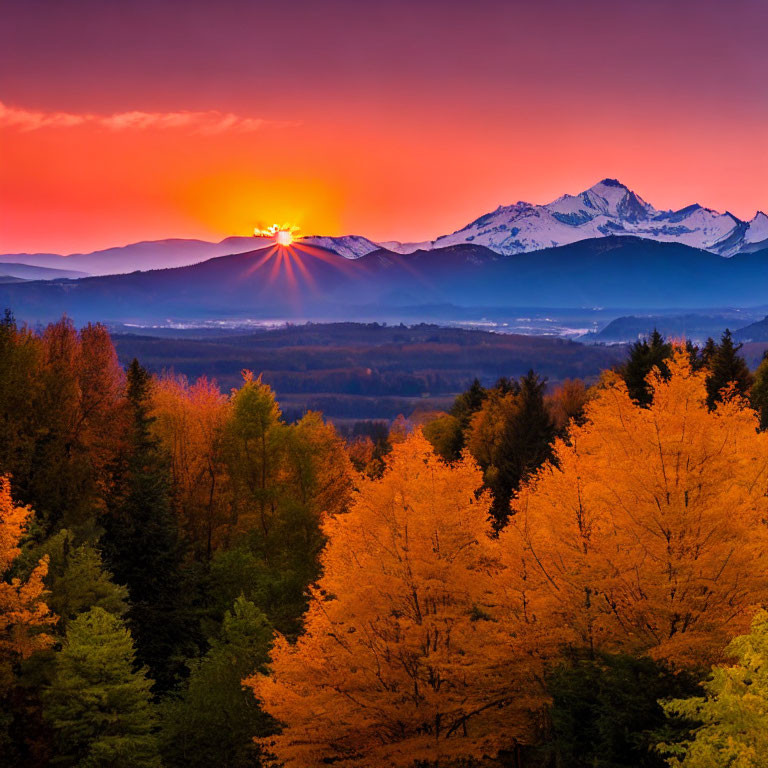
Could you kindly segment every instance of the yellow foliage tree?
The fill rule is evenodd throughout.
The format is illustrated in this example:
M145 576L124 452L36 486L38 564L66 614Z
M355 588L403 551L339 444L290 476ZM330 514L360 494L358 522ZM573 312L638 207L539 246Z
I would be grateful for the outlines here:
M48 570L47 557L42 559L26 580L8 577L13 564L20 553L19 542L33 513L30 508L15 505L12 499L10 480L6 477L0 477L0 660L4 665L17 657L26 658L36 651L50 646L53 638L44 631L56 621L43 600L44 590L43 582ZM5 676L0 673L0 684Z
M730 637L746 629L755 607L768 601L768 436L757 432L757 416L739 397L729 397L711 413L707 407L704 374L693 371L685 351L678 349L670 363L668 380L654 372L648 378L654 402L644 409L633 402L619 377L604 377L602 386L586 409L586 424L571 427L568 443L557 442L554 463L544 467L513 503L512 525L500 537L505 552L528 570L528 600L535 617L562 642L602 650L645 651L679 665L717 660Z
M330 762L346 766L407 766L417 761L436 762L442 757L460 758L495 754L501 746L510 746L526 734L529 712L538 706L535 654L525 645L525 633L509 624L518 614L501 610L493 582L500 567L496 542L491 536L489 494L475 495L482 484L482 474L469 458L449 466L437 458L420 431L394 446L382 479L362 478L349 512L326 520L328 543L322 559L324 573L312 595L303 634L294 646L278 637L272 653L271 676L255 676L247 681L267 712L283 724L283 733L260 742L286 766L315 766Z

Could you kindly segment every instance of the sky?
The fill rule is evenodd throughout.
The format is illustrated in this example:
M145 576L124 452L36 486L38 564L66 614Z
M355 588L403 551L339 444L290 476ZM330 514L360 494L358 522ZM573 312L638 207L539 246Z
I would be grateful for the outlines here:
M618 178L658 208L679 208L695 202L747 218L768 207L768 3L763 0L581 0L463 0L324 0L216 0L133 0L129 3L81 0L0 0L0 252L81 252L148 239L183 237L218 239L275 223L294 223L306 234L362 234L375 240L422 240L456 230L488 210L520 200L544 204L564 193L578 193L605 177Z

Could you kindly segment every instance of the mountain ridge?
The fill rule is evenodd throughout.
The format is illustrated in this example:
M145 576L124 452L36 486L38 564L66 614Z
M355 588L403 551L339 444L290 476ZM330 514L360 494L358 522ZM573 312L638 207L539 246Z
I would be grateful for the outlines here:
M475 242L507 255L528 252L603 236L638 236L664 242L677 242L724 256L733 256L752 244L768 239L768 217L759 209L751 221L743 221L728 211L722 213L695 203L676 210L658 210L617 179L606 178L577 195L565 194L550 203L537 205L522 201L506 206L500 206L493 211L482 215L455 232L419 244L388 242L387 246L402 253L412 252L412 246L437 248L461 242Z
M271 247L214 258L189 266L79 279L0 285L0 307L10 307L20 319L45 321L67 313L79 321L96 320L134 322L147 320L224 318L347 319L376 316L388 309L443 304L465 307L503 307L697 309L704 307L754 307L768 303L768 250L727 258L677 243L664 243L631 236L608 236L523 254L503 255L481 245L466 243L403 254L381 248L351 260L329 250L300 243L289 248Z
M617 179L607 178L576 195L564 194L549 203L540 205L522 201L482 214L460 229L427 241L405 243L396 240L376 242L361 235L326 236L312 235L299 239L307 245L322 247L352 261L381 248L407 255L418 250L435 250L459 244L482 245L501 255L511 255L571 244L581 240L612 236L633 236L661 242L676 242L727 257L768 248L768 216L760 209L750 221L742 220L727 210L724 214L695 202L676 210L659 210ZM245 252L270 246L274 241L268 238L231 236L217 242L180 238L139 242L86 253L62 254L1 254L0 265L11 262L41 267L73 269L95 275L121 274L139 270L187 266L215 257Z

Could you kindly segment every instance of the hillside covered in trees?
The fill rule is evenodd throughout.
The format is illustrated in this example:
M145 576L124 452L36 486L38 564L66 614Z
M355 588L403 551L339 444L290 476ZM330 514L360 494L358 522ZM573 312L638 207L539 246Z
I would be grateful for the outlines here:
M278 393L283 410L291 415L306 410L319 410L334 421L364 419L392 419L401 413L409 415L415 410L431 410L447 408L455 395L468 387L475 378L488 385L503 376L522 375L532 368L554 382L576 377L590 380L622 358L625 348L587 345L553 337L498 333L425 324L414 325L371 323L309 323L244 334L151 329L138 334L117 333L113 337L119 357L126 365L135 357L154 373L172 370L193 380L204 375L215 378L222 387L238 386L243 368L261 372L263 380Z
M512 766L516 768L715 768L765 765L768 697L768 431L768 361L750 371L729 332L703 346L670 343L655 332L590 383L574 377L549 385L540 372L501 371L493 384L478 379L444 408L384 422L365 422L344 436L316 410L286 415L259 369L247 370L225 391L211 378L147 372L140 357L122 366L107 329L97 324L78 329L66 318L35 333L5 315L0 333L0 765L21 767L344 766Z

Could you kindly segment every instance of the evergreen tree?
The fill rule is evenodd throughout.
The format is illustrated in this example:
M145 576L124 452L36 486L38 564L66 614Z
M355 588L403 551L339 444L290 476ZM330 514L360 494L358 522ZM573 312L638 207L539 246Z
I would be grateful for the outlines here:
M760 429L764 430L768 429L768 353L765 353L762 360L755 373L752 387L750 391L750 402L753 409L757 411L760 419Z
M127 621L135 640L139 663L147 666L159 690L167 690L183 670L182 657L190 655L189 630L184 614L181 562L182 555L177 526L171 507L171 492L168 457L163 453L150 431L152 420L148 413L149 375L135 359L128 369L128 397L131 408L131 432L122 471L113 494L112 504L104 523L105 531L102 541L105 559L117 583L127 586L131 603Z
M556 426L544 401L545 381L539 378L532 370L520 380L517 394L513 392L505 394L496 390L492 391L473 420L468 435L468 448L483 470L486 485L493 494L492 512L497 528L504 527L509 516L511 499L522 483L526 479L551 457L552 446L556 433Z
M159 768L160 762L156 737L156 718L151 699L151 684L142 668L136 671L134 647L130 633L118 617L98 607L79 616L69 624L62 650L57 654L55 677L45 698L46 715L53 727L57 743L55 763L83 768Z
M540 377L531 369L520 381L520 390L517 398L520 405L518 412L515 449L513 459L517 479L514 485L515 489L545 462L552 457L552 444L557 430L544 400L547 380Z
M702 367L709 368L712 360L717 351L717 345L712 337L708 337L703 348L701 349L700 358Z
M666 762L654 749L659 733L663 730L668 739L685 732L684 724L676 719L667 720L658 700L673 697L694 696L699 690L693 679L685 673L675 673L664 664L645 657L636 658L625 654L596 654L574 652L551 673L547 681L547 689L552 701L549 712L550 730L542 749L553 756L557 768L662 768Z
M481 385L479 380L476 377L469 389L457 396L449 413L458 420L462 433L465 433L474 415L481 407L488 395L488 391Z
M128 611L128 591L126 587L114 583L109 572L104 568L99 551L89 544L76 545L72 534L65 529L47 542L45 547L50 559L48 575L46 583L49 587L48 604L59 618L56 628L60 633L64 632L69 621L95 607L99 607L117 616L122 616Z
M272 730L273 722L260 708L251 693L244 690L242 680L251 674L264 672L272 639L272 629L264 614L251 602L240 596L235 602L233 612L226 613L219 637L212 641L210 649L203 658L191 663L188 685L180 697L173 699L166 705L162 736L164 757L167 765L183 768L207 768L214 765L223 768L245 768L256 763L259 751L252 738L266 736Z
M730 330L726 329L713 353L708 353L707 362L709 373L706 380L707 396L707 405L712 408L720 401L722 390L732 384L740 395L746 395L750 388L752 381L752 377L744 358L738 354L743 346L734 344Z
M651 391L646 379L653 368L658 368L665 377L669 375L667 361L672 355L672 344L665 341L662 335L655 328L649 338L638 341L631 345L628 358L623 365L618 369L626 384L631 398L638 403L646 406L650 404L652 399Z

